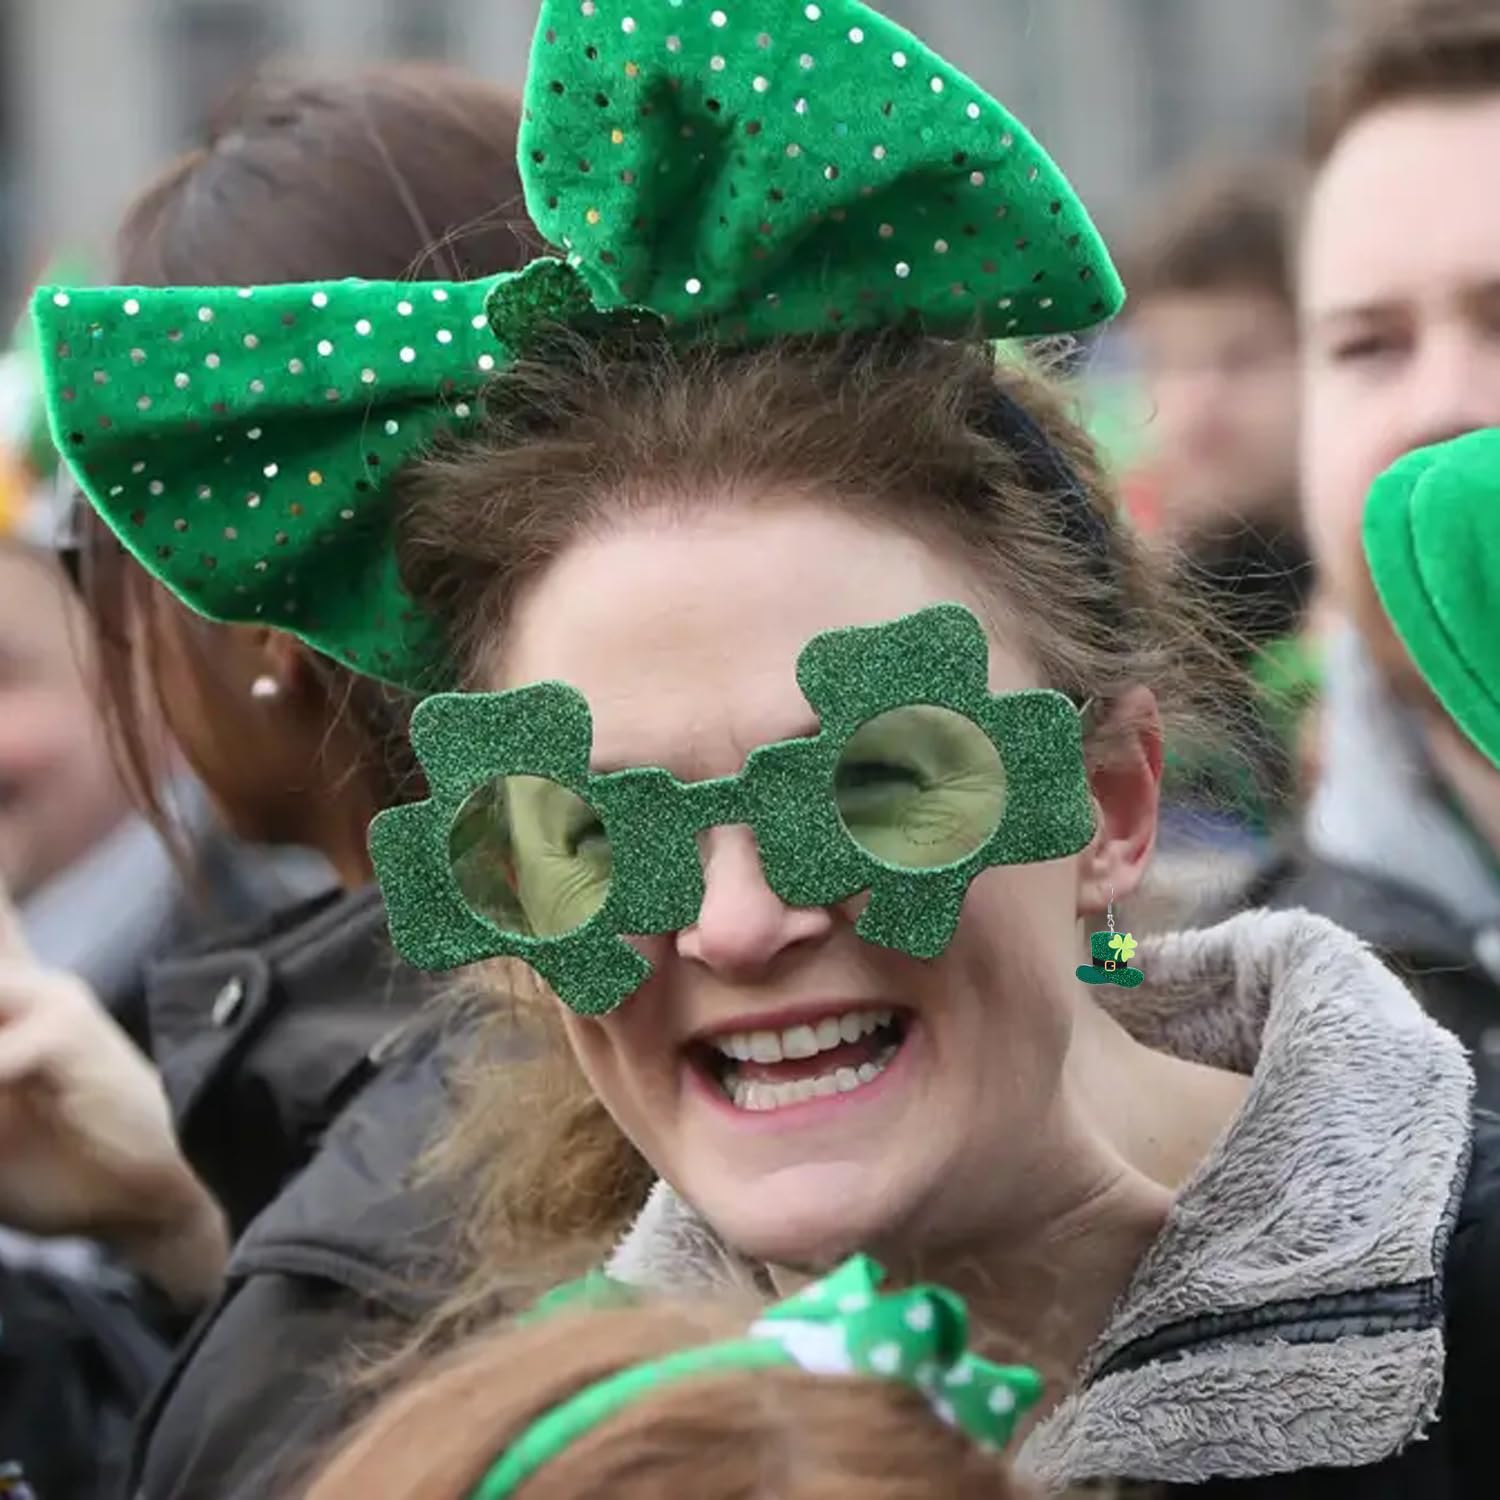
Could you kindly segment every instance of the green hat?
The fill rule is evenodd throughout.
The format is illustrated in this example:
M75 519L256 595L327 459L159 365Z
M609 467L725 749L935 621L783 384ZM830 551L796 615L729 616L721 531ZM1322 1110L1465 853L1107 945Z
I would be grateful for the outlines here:
M560 323L593 331L644 318L675 336L742 345L782 336L907 327L941 337L1018 338L1083 329L1116 313L1124 294L1100 237L1059 169L1007 109L901 28L854 0L542 0L527 82L519 160L529 212L566 259L541 259L523 271L469 284L340 282L261 288L43 288L33 302L54 435L90 500L141 564L194 609L215 619L274 625L365 674L428 691L452 681L440 624L416 611L394 564L390 477L440 435L478 423L491 380Z
M1138 987L1145 978L1143 971L1128 966L1128 960L1134 955L1136 943L1132 935L1104 931L1091 934L1091 946L1092 964L1078 967L1075 973L1078 979L1091 985L1110 984L1128 988Z
M1409 453L1385 472L1372 487L1364 517L1364 547L1375 587L1401 641L1444 708L1482 753L1500 767L1500 430L1486 430Z

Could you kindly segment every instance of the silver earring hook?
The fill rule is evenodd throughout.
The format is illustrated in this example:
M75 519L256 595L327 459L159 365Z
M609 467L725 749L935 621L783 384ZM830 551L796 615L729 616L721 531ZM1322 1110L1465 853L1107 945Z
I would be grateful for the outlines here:
M1112 885L1109 890L1107 913L1107 921L1108 931L1112 934L1116 932L1114 909L1115 895Z

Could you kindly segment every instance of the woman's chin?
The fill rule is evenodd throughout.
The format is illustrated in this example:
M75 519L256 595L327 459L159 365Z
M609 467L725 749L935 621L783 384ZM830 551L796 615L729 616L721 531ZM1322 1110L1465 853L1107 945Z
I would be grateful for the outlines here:
M734 1183L721 1176L696 1199L698 1208L724 1241L749 1260L797 1269L817 1270L836 1264L851 1254L888 1239L896 1216L890 1181L877 1185L867 1165L847 1161L793 1166L759 1179Z

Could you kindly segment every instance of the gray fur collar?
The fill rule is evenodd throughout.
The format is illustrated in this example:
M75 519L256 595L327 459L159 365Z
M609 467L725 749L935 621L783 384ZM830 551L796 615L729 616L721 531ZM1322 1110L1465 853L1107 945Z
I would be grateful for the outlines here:
M1080 1372L1078 1387L1032 1433L1019 1454L1020 1467L1051 1488L1107 1477L1182 1483L1376 1463L1421 1437L1434 1418L1444 1378L1441 1320L1382 1328L1377 1305L1354 1337L1307 1329L1328 1306L1306 1300L1437 1283L1468 1161L1472 1075L1462 1048L1351 935L1307 913L1251 912L1213 928L1143 941L1138 961L1149 978L1137 991L1101 992L1136 1037L1164 1050L1254 1075L1244 1109L1188 1184ZM622 1282L677 1291L715 1287L753 1274L664 1183L659 1183L607 1267ZM1225 1331L1197 1325L1170 1352L1141 1344L1203 1319L1258 1311L1275 1325Z

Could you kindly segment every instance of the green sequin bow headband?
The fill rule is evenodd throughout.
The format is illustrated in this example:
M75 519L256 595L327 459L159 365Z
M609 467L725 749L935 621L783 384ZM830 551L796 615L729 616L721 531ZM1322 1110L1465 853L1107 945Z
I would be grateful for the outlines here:
M34 302L54 437L87 496L139 562L192 608L214 619L277 626L360 672L425 692L453 684L440 628L405 593L392 550L389 478L443 431L463 431L481 417L485 384L559 324L589 329L644 318L680 337L746 345L780 336L909 325L939 337L1025 337L1087 328L1117 312L1124 294L1101 240L1064 176L1018 121L949 63L857 0L543 0L531 58L519 155L528 209L544 235L567 255L481 282L448 284L346 282L236 289L42 288Z
M446 969L502 955L522 958L579 1014L602 1015L614 1009L649 977L652 965L624 936L677 931L695 922L705 893L697 836L709 827L744 823L753 828L767 882L788 906L825 906L868 891L855 931L865 940L925 959L940 955L952 937L968 886L985 867L1063 858L1084 847L1095 830L1078 709L1065 695L1045 689L993 694L987 688L988 643L978 620L961 605L944 603L888 624L831 631L814 638L798 657L797 682L821 724L818 735L756 747L735 776L685 784L658 767L591 772L592 719L582 695L554 681L496 694L437 694L417 707L410 734L431 788L430 799L381 812L372 825L370 845L397 951L417 968Z
M749 1370L790 1367L829 1377L866 1377L900 1383L919 1391L939 1419L998 1452L1010 1441L1018 1422L1039 1398L1043 1384L1033 1369L999 1366L969 1353L968 1320L964 1301L945 1289L926 1285L895 1294L880 1294L883 1272L872 1260L858 1255L802 1293L767 1310L742 1339L685 1350L607 1377L543 1416L510 1446L471 1494L470 1500L504 1500L548 1462L622 1409L673 1382Z

